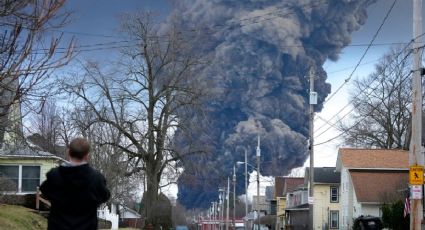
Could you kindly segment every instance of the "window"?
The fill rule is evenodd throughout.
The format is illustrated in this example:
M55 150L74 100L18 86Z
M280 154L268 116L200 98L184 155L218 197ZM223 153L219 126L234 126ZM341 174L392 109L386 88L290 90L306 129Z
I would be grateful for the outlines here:
M330 201L331 203L335 203L339 202L339 194L338 187L330 187Z
M330 223L330 227L331 229L335 229L339 228L339 211L332 211L332 209L329 213L330 217L329 215Z
M7 191L16 191L18 190L19 178L19 166L10 166L0 165L0 169L1 185L0 190Z
M22 166L22 192L27 192L36 191L37 187L40 183L40 166Z
M40 183L40 166L15 165L0 165L0 176L4 177L8 179L7 183L7 187L0 188L0 190L8 192L35 192L37 187Z

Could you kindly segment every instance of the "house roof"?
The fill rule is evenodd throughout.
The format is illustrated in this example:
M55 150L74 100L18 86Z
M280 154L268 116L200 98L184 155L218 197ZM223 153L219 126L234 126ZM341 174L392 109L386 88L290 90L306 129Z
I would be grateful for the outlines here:
M302 211L309 210L309 204L307 203L303 204L293 207L287 208L284 209L287 211Z
M125 206L121 206L121 207L123 210L128 212L132 214L137 218L140 218L141 216L138 212Z
M344 148L340 148L337 161L337 166L338 172L342 166L349 168L367 168L372 169L376 168L385 169L407 169L409 165L408 152L409 151L403 150L377 149L366 149Z
M304 178L298 177L275 177L275 191L274 196L277 197L285 196L288 192L291 192L295 190L296 188L304 183Z
M400 196L404 195L401 191L406 188L408 181L408 170L401 171L399 170L394 170L392 171L388 170L384 171L380 170L350 170L351 178L358 202L381 202L385 201L385 198L389 196Z
M51 158L61 160L65 160L52 154L47 152L42 151L29 148L23 148L25 147L21 148L7 148L0 149L0 157L7 157L26 158Z
M285 179L286 177L275 177L275 186L274 197L279 197L285 195L283 194L283 190Z
M337 172L335 167L315 167L314 170L314 183L327 184L339 184L340 182L340 172ZM306 170L306 179L309 179L309 167L307 167Z

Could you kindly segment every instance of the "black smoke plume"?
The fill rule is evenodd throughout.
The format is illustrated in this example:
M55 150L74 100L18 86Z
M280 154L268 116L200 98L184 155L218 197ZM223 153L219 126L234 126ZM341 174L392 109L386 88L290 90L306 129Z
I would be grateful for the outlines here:
M319 96L319 104L314 108L320 112L324 100L330 92L330 86L326 81L327 76L322 66L327 59L336 60L342 48L350 43L352 32L358 30L367 18L366 8L375 1L359 0L177 0L172 19L180 18L181 26L188 36L193 36L193 50L204 54L209 59L209 65L203 69L198 77L198 85L203 88L208 96L201 102L204 109L201 113L195 110L183 112L181 122L187 122L192 129L190 135L177 130L175 143L184 151L196 145L208 153L184 158L185 170L178 183L178 200L188 208L207 207L218 198L218 187L226 184L227 177L231 175L233 166L236 161L244 161L243 146L248 150L248 162L255 164L255 150L257 136L261 136L261 175L286 175L292 168L302 166L307 157L308 119L308 75L311 68L316 71L315 90ZM237 194L244 193L243 167L238 167Z

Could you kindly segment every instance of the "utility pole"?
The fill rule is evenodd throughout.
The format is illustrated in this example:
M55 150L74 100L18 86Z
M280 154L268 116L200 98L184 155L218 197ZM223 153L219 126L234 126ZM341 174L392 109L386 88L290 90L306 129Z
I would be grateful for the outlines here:
M256 230L261 230L260 227L260 176L260 158L261 154L260 145L260 137L258 134L257 148L256 148L257 166L257 211L258 217L257 215L258 223L258 229Z
M314 179L314 105L317 104L317 94L314 90L314 72L313 67L310 71L310 91L309 96L310 94L309 111L310 116L309 125L309 144L310 158L309 185L310 183L309 191L309 195L308 199L310 215L310 229L314 229L314 215L313 211L314 205L314 185L313 187Z
M246 218L247 218L248 214L248 182L247 167L248 165L247 160L247 151L245 147L244 151L245 157L245 219L244 224L245 230L248 230L248 222Z
M236 201L236 169L235 171L236 165L234 165L233 174L233 228L236 229L235 224L235 220L236 216L235 218Z
M227 202L226 217L226 219L225 230L229 230L229 207L230 199L229 201L230 195L230 179L228 176L227 191L226 198Z
M212 202L212 221L211 226L210 224L211 229L215 229L216 213L216 202Z
M224 229L223 222L222 224L224 217L224 203L225 197L224 199L225 193L225 188L219 188L221 198L220 201L220 215L219 219L220 217L219 224L219 229L222 230Z
M412 134L409 152L409 167L423 167L424 163L424 158L421 152L422 142L421 144L422 124L422 95L421 72L422 67L421 64L422 59L421 56L421 48L422 44L421 40L422 32L422 0L413 0L413 40L414 38L413 47L413 68L412 93L413 97L412 102ZM423 217L423 204L422 202L423 196L418 199L412 196L410 200L411 204L410 225L410 230L417 230L421 229L421 224ZM416 185L418 188L423 189L423 185Z

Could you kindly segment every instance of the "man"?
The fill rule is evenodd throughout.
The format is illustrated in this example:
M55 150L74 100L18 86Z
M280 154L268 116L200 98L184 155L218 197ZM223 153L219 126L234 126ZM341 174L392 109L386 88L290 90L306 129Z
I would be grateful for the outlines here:
M48 220L48 230L93 230L97 229L97 209L99 205L107 201L110 197L110 193L106 186L106 181L103 175L99 172L93 169L88 163L90 146L87 140L83 138L77 138L72 140L67 151L69 161L49 171L46 175L46 179L42 184L40 188L41 192L47 199L51 201L51 205L50 214Z

